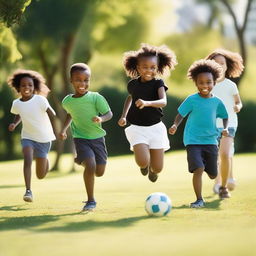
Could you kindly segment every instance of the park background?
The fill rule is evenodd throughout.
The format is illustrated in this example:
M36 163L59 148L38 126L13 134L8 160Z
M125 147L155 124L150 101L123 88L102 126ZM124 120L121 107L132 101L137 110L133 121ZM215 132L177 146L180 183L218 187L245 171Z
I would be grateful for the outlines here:
M236 138L236 152L255 152L256 148L256 102L255 60L256 56L256 4L254 0L243 1L211 0L180 1L162 0L72 0L37 0L7 1L1 0L0 25L0 124L0 161L22 158L19 140L21 125L14 133L10 133L7 128L13 117L10 110L13 99L19 96L5 84L8 77L16 68L33 69L43 74L51 91L48 97L51 104L56 111L55 127L59 130L66 114L61 106L61 102L65 95L72 93L72 88L69 82L69 66L75 62L84 62L90 64L92 71L90 90L99 92L106 97L114 114L113 119L103 125L107 132L106 140L110 156L129 153L129 146L124 135L123 129L117 125L127 93L126 87L128 79L125 74L122 64L122 59L124 51L137 50L142 42L157 45L165 44L175 52L179 63L169 77L165 77L165 81L169 88L168 93L168 104L164 111L164 123L169 127L176 114L178 106L185 97L196 91L194 84L186 78L187 71L192 62L198 59L203 58L211 51L220 46L240 53L244 59L245 71L237 81L244 107L239 115L239 126ZM52 166L52 170L58 170L62 152L74 152L71 139L65 142L55 141L52 150L57 153ZM177 135L170 137L173 150L183 148L182 139L183 129L179 129ZM74 166L70 162L70 169L74 171Z
M220 255L255 255L256 217L255 192L256 128L256 87L255 70L256 48L256 0L38 0L0 0L0 184L0 256L41 255L128 255L205 255L209 256ZM236 154L234 160L234 170L239 186L232 194L232 199L222 201L212 194L212 182L204 176L203 192L206 200L206 208L195 211L189 208L189 204L194 198L190 176L187 172L186 154L182 142L183 123L177 134L170 137L172 148L165 156L165 166L157 183L153 184L139 174L122 129L117 124L127 92L126 85L128 80L122 67L122 56L125 51L138 49L142 42L158 45L165 44L175 52L179 63L170 76L164 79L169 88L168 93L168 104L164 111L164 123L169 127L176 114L178 105L190 94L196 91L195 85L186 78L187 69L193 61L204 57L215 48L223 47L240 53L244 59L245 71L237 82L244 106L239 115L239 126L235 140ZM31 204L23 203L24 184L22 173L22 159L20 141L20 126L14 133L10 133L7 128L13 117L10 111L12 101L19 96L8 87L6 81L9 75L17 68L33 69L43 74L51 91L48 98L57 113L55 128L60 129L65 113L61 106L61 101L65 95L73 92L69 80L69 66L75 62L87 62L92 70L91 91L98 91L106 97L114 114L113 119L103 124L107 132L106 140L110 157L104 178L95 180L98 206L96 211L87 215L80 213L85 194L82 178L82 168L73 164L73 148L70 136L66 142L55 141L49 156L52 170L43 181L37 180L33 172L32 182L35 201ZM169 216L165 218L149 218L143 209L145 198L151 193L156 191L165 192L171 197L173 208Z

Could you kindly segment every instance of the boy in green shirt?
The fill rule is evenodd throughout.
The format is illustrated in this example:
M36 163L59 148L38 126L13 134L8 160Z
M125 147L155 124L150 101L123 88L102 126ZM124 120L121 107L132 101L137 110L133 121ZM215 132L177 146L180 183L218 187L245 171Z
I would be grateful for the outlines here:
M73 86L75 93L68 95L63 99L62 104L67 113L63 128L60 134L60 138L64 140L67 138L66 131L71 124L71 131L75 146L77 155L75 162L85 167L84 174L83 176L88 199L83 208L83 211L93 210L96 206L96 202L94 196L94 178L95 176L99 177L103 175L106 167L107 158L107 154L104 137L106 134L105 130L102 128L101 123L110 120L112 117L112 113L107 102L103 96L96 92L92 92L88 90L90 81L91 73L89 66L83 63L77 63L72 65L70 71L71 83Z

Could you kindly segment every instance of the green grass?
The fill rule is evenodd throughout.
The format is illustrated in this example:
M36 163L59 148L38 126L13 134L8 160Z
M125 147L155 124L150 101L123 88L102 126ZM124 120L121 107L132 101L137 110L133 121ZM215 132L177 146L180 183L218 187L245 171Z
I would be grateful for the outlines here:
M187 171L186 155L184 151L167 153L165 159L165 167L157 183L153 184L140 174L134 162L133 156L115 157L109 159L108 167L104 176L96 179L96 196L98 204L97 210L87 214L81 213L82 201L86 199L84 187L82 180L82 171L79 167L75 174L66 174L71 160L70 156L64 158L62 164L63 172L59 175L50 173L45 180L37 180L33 174L32 187L35 199L32 204L23 202L22 198L24 191L22 168L22 161L1 162L0 167L1 178L0 189L0 256L7 256L23 255L27 256L58 255L66 256L89 255L108 255L112 256L141 255L243 255L256 255L254 247L256 234L256 195L255 182L256 178L255 165L256 154L246 154L236 155L234 161L234 170L238 183L238 187L232 194L232 199L220 201L212 192L212 182L204 174L203 194L207 203L205 209L192 209L188 208L189 203L195 199L191 183L191 176ZM165 192L170 196L173 206L171 213L167 217L157 218L149 218L144 211L144 201L148 194L157 191Z

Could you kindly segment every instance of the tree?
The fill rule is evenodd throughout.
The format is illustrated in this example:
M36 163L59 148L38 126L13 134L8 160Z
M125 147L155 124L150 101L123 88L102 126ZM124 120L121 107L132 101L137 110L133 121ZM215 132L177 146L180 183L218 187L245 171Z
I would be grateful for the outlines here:
M244 62L244 66L246 66L247 62L247 51L245 35L246 29L248 24L249 16L250 11L252 7L253 0L247 0L245 7L245 11L242 22L243 23L239 24L238 17L235 13L232 6L234 2L233 0L219 0L221 1L215 0L198 0L198 2L201 2L207 4L210 8L211 10L215 10L219 9L220 10L217 12L213 12L215 13L219 13L219 11L222 11L221 5L220 4L225 7L233 22L235 32L238 40L239 50ZM236 82L238 86L243 77L245 72L244 71L240 77L236 79Z

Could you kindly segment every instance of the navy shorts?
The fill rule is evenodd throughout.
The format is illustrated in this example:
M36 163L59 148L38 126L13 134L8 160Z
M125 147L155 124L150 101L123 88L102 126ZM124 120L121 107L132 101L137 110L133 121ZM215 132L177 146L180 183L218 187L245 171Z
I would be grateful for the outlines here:
M31 147L33 150L33 156L36 158L46 158L49 151L51 147L51 142L43 143L38 142L28 139L21 139L21 142L22 148L27 147Z
M85 159L90 158L95 158L96 164L106 164L107 160L107 152L105 144L105 140L104 137L100 137L102 138L92 139L74 138L74 142L77 156L75 160L76 163L81 164Z
M187 153L187 157L189 172L193 173L194 170L198 168L204 168L204 171L208 173L209 175L213 176L217 176L218 168L218 163L217 165L218 157L218 149L217 145L187 145L186 147Z

